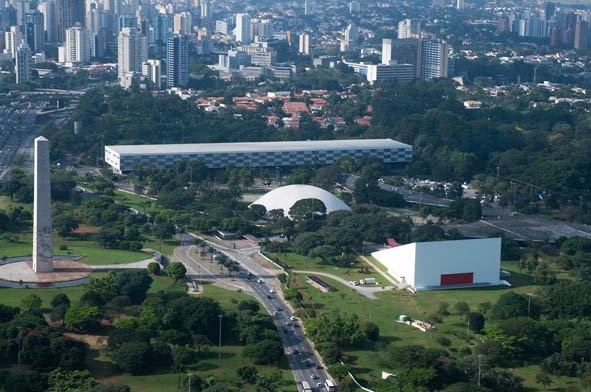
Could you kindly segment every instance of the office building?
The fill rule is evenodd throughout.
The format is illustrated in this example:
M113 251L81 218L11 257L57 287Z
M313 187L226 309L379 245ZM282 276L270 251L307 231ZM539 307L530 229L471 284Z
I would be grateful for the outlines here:
M183 35L175 35L169 37L167 44L167 51L166 64L167 68L166 72L167 78L167 88L176 87L186 87L188 83L188 76L189 74L188 69L189 65L188 40L187 36Z
M553 19L555 12L555 3L551 2L546 2L545 5L544 10L544 14L546 21L549 21Z
M78 26L83 27L85 26L85 19L86 9L84 0L56 0L56 5L55 9L57 24L57 38L58 42L64 42L66 38L66 30L72 27Z
M308 16L309 15L313 15L316 13L317 5L316 0L305 0L304 3L304 14Z
M174 15L173 30L174 34L191 34L193 26L192 25L192 17L191 13L187 12L182 12Z
M38 11L34 11L26 14L26 20L25 29L26 41L29 47L33 53L41 52L45 50L45 39L44 18L42 13Z
M421 40L420 45L420 78L424 80L428 80L436 78L444 78L448 77L448 60L449 56L447 43L441 41L431 40Z
M17 50L21 45L25 43L24 38L21 32L17 26L11 26L9 31L4 32L4 52L9 55L10 55L12 59L16 59Z
M16 50L15 63L16 84L20 84L26 81L31 81L31 51L27 44L22 43Z
M251 64L251 55L243 51L232 50L228 50L226 55L218 55L218 65L223 68L230 69L238 69L242 66Z
M57 26L56 15L55 0L47 0L44 2L40 3L38 7L43 16L45 35L46 42L52 42L52 43L57 41Z
M408 38L404 39L392 40L392 47L391 60L398 64L411 64L415 66L416 72L416 77L420 79L420 71L421 61L420 52L421 40L417 38Z
M344 31L343 34L343 39L341 40L340 51L345 52L355 50L357 47L357 43L359 39L359 32L358 28L355 23L350 23Z
M411 64L392 64L388 65L380 64L375 65L368 65L367 67L366 74L368 82L373 85L376 82L388 80L396 80L402 82L407 82L413 80L416 75L416 67Z
M105 146L105 162L111 166L114 172L122 173L131 171L142 165L151 166L160 169L173 166L178 162L184 160L200 160L209 168L240 167L266 167L311 165L316 164L326 165L333 164L343 157L355 160L374 158L386 163L406 163L412 161L412 146L389 139L354 139L348 140L301 141L277 142L214 143L204 144L125 145Z
M382 39L382 57L381 64L389 65L391 60L392 60L392 39L384 39L386 38Z
M413 38L420 38L420 33L421 27L419 21L411 19L406 19L399 22L398 27L398 39Z
M274 33L272 21L269 19L262 19L256 20L251 22L252 37L257 37L265 39L272 38Z
M229 26L227 21L221 20L217 20L215 24L215 30L216 32L221 34L228 35L229 33Z
M249 14L236 14L236 26L234 30L234 33L236 41L245 44L249 44L251 41L250 32L251 34L251 18Z
M448 241L422 242L401 245L371 253L373 257L386 267L389 274L413 291L456 288L464 288L474 286L500 285L505 283L500 278L501 238L490 238L486 239L475 239Z
M456 9L461 10L465 9L464 8L464 0L456 0Z
M69 28L65 30L65 36L64 55L65 55L64 62L72 64L85 64L90 62L90 38L88 31L79 26Z
M147 60L148 55L147 42L146 38L135 28L124 27L118 35L118 75L120 83L124 88L129 88L131 83L142 73L142 66Z
M149 82L157 89L161 89L161 61L159 60L150 59L142 64L142 76L145 80Z
M355 14L359 13L361 8L360 3L358 0L351 0L349 4L349 10L350 14Z
M574 41L573 45L575 49L587 49L589 46L589 23L580 19L576 24L575 31Z
M303 33L299 35L299 40L298 53L306 55L310 55L310 35L306 33Z

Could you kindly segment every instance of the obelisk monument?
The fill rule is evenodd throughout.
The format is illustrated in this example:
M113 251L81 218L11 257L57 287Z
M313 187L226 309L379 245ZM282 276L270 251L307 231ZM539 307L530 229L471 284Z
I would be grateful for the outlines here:
M37 137L34 142L34 215L33 238L33 269L35 273L44 272L53 272L52 242L52 227L51 204L50 181L49 150L49 141L44 137Z

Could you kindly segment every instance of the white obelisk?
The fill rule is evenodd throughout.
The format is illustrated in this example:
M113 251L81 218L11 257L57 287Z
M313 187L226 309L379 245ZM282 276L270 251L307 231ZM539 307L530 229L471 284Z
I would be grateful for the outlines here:
M36 272L53 272L52 244L52 228L51 205L50 180L49 151L49 141L43 137L39 137L35 139L34 154L34 216L33 239L33 270Z

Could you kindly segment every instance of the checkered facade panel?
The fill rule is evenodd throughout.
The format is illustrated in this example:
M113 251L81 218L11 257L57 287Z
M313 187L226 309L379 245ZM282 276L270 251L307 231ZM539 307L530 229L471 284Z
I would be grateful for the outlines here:
M212 168L237 167L269 167L311 165L318 164L322 165L334 163L344 157L356 160L367 158L376 158L386 163L403 163L412 161L412 148L365 148L360 149L311 150L269 151L260 151L217 153L180 154L134 155L121 154L118 164L111 162L107 162L116 169L123 172L133 170L140 166L153 166L157 168L165 168L183 160L199 160L204 162L207 167Z

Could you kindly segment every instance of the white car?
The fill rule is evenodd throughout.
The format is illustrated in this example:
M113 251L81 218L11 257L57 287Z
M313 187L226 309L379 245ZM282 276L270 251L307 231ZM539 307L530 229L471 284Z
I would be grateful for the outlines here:
M269 292L271 294L273 294L277 292L273 289L270 289Z
M295 316L291 316L290 319L292 321L297 321L297 318Z

